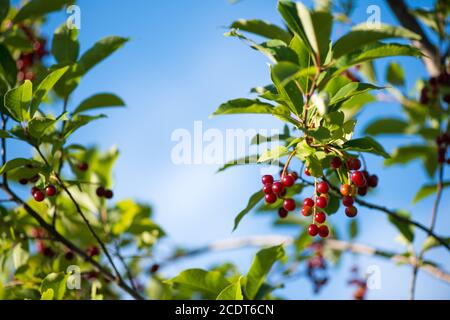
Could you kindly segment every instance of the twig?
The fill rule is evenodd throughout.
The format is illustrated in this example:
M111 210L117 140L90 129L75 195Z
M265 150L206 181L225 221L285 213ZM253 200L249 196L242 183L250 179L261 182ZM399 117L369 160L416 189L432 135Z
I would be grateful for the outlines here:
M117 256L126 272L127 276L132 287L135 291L139 291L138 290L134 282L134 278L129 267L128 266L124 258L121 254L119 244L118 246L117 242L115 243L116 253L115 251L116 256Z

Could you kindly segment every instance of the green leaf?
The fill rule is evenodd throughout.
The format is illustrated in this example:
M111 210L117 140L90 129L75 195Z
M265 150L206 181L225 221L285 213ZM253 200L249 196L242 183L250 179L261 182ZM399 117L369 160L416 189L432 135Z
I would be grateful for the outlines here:
M378 119L374 121L367 126L364 131L365 133L373 136L387 134L400 134L404 133L409 126L409 124L403 120L391 118L385 118L381 119Z
M249 99L241 98L239 99L231 100L219 106L219 108L212 115L239 114L251 113L262 114L272 114L274 109L273 105L263 102L257 99L253 100Z
M40 289L41 295L50 296L47 292L51 289L53 292L53 299L59 300L63 299L66 290L66 286L67 280L69 275L62 272L58 273L51 273L46 276L42 281Z
M79 64L83 73L84 74L115 51L124 45L129 39L116 36L110 36L105 38L104 38L94 44L94 46L84 53L81 57L78 64Z
M323 168L321 162L317 157L317 156L313 154L306 157L306 165L312 177L322 177L323 175Z
M380 28L374 28L370 25L366 23L362 23L352 28L351 31L346 34L336 41L333 47L333 55L335 59L339 58L345 54L358 49L368 44L379 40L397 38L403 38L413 40L419 40L420 36L405 28L386 25L381 25Z
M5 138L9 138L11 137L9 133L8 132L4 130L0 130L0 137L1 139Z
M30 112L30 116L33 117L34 113L38 110L39 106L42 101L47 95L49 91L53 88L58 81L65 73L70 67L66 66L61 68L51 71L40 83L33 95L33 98L31 103Z
M258 252L253 260L252 264L246 276L246 282L245 291L247 299L254 299L265 280L266 277L273 265L276 261L284 258L285 252L283 247L280 243L280 245L268 248L263 249Z
M303 28L310 44L316 54L320 55L320 61L318 63L325 61L329 47L330 39L333 17L329 12L319 11L310 12L301 2L297 2L297 7Z
M13 259L14 266L16 270L27 263L29 257L29 253L25 250L22 248L22 244L21 243L17 243L19 244L15 245L12 251Z
M229 168L232 167L240 165L257 164L257 159L258 161L257 155L250 155L252 156L248 156L241 158L232 160L226 163L215 172L218 173L224 171Z
M0 25L7 16L10 8L10 5L9 0L0 0Z
M76 28L68 29L65 23L56 29L53 37L51 51L57 62L63 64L71 64L76 62L78 58L79 52L78 31Z
M179 275L165 282L172 284L176 284L183 287L186 287L192 290L197 291L216 296L226 288L230 283L220 272L216 271L207 271L200 269L190 269L182 271Z
M75 110L72 114L74 115L84 111L89 110L100 108L109 107L116 107L125 106L124 102L121 98L116 95L109 93L101 93L92 96L86 99L82 102L80 104Z
M423 244L422 248L423 252L425 252L431 249L436 248L442 245L439 241L437 241L435 237L430 236L428 237L427 237ZM445 243L450 244L450 238L445 238L443 239Z
M264 198L264 194L263 191L258 191L251 196L245 209L242 210L236 217L234 221L234 223L233 232L237 228L240 222L245 215L251 210Z
M396 218L395 217L395 216L390 215L389 214L388 219L400 232L404 237L405 239L411 243L413 242L414 238L414 229L412 225ZM402 217L406 219L410 219L410 213L409 213L405 211L399 211L398 210L397 215Z
M4 173L14 169L17 168L28 165L35 165L36 163L36 161L24 158L15 158L5 163L0 169L0 175L4 174Z
M359 229L358 226L358 220L356 219L351 219L348 225L348 227L350 239L355 239L357 237Z
M238 29L258 35L270 39L277 39L282 41L287 44L289 44L292 37L289 32L275 25L265 21L259 20L249 20L241 19L231 23L233 24L229 27Z
M365 137L363 138L355 139L348 141L343 145L343 149L353 151L366 152L375 154L383 156L385 158L389 158L390 156L389 155L379 143L372 138L370 137Z
M276 160L290 153L287 147L283 146L275 146L271 149L269 149L264 152L263 153L259 158L258 161L259 163L264 162Z
M25 121L30 119L29 111L28 112L32 97L32 82L26 79L23 84L18 87L8 91L4 97L4 103L6 108L10 114L16 121L20 122Z
M437 151L435 147L431 147L426 145L410 145L406 146L399 147L394 150L390 159L386 159L384 162L385 165L388 166L395 164L404 164L417 159L426 159L429 154L436 154Z
M435 184L424 184L416 194L413 200L413 202L414 204L436 193L437 189L437 185ZM450 181L448 181L443 183L442 187L445 188L450 186Z
M44 0L32 0L27 3L21 8L13 19L15 23L20 22L24 20L43 16L50 12L57 11L64 7L65 5L72 4L75 0L50 0L52 1Z
M298 11L297 3L287 0L282 0L278 2L278 10L291 31L298 35L302 39L305 44L308 44L308 48L311 48L309 42L302 25L300 18L299 9Z
M358 82L350 82L341 88L331 97L330 101L330 105L333 105L348 99L356 95L362 94L375 89L382 89L382 88L371 84Z
M43 117L35 117L31 120L30 120L28 124L28 128L30 135L34 138L39 139L46 134L47 130L51 128L58 122L66 119L66 113L65 113L56 118L55 120L55 118L51 116Z
M44 292L41 295L41 300L53 300L54 296L54 292L52 288L51 290L50 288L48 289Z
M393 62L392 62L388 65L386 73L386 81L394 85L400 86L404 86L405 82L405 77L404 72L402 68L399 63Z
M0 77L2 77L6 80L10 87L12 87L15 85L17 78L17 70L16 63L7 47L4 45L0 43Z
M241 276L235 281L223 289L219 294L216 299L217 300L242 300L244 299L242 291L241 280L244 278Z

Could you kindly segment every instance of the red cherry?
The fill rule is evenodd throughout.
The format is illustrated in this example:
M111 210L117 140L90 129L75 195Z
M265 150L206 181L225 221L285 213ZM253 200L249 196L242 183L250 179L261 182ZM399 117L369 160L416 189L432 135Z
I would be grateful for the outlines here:
M353 197L349 196L344 196L342 202L344 206L349 207L353 206L354 201Z
M368 191L368 187L366 186L364 187L362 187L358 188L358 195L363 196L365 196L366 195Z
M40 190L40 189L35 186L34 185L31 189L31 195L35 195L33 194L35 193Z
M273 183L272 188L273 193L277 194L283 191L284 189L284 185L280 182L276 181L278 182Z
M345 212L346 216L352 218L356 216L357 214L357 208L353 206L352 206L345 208Z
M304 207L305 206L312 207L314 206L314 202L313 199L309 198L305 198L303 202Z
M354 171L353 173L352 171L351 178L352 182L358 187L362 187L366 186L366 180L363 174L359 171Z
M292 177L294 180L295 182L298 178L298 174L294 171L292 173L291 171L288 175Z
M326 207L328 203L326 202L328 202L326 198L322 196L319 196L316 200L316 206L323 209L324 208Z
M313 211L311 207L307 206L306 206L302 207L302 208L301 212L303 216L309 216L311 215Z
M99 186L96 190L96 195L99 197L104 197L105 195L105 191L106 191L104 187L103 186Z
M43 252L44 256L52 258L50 257L52 257L56 254L55 253L53 249L49 247L45 247Z
M311 174L309 170L310 169L305 168L304 173L306 176L310 176Z
M371 175L368 180L368 185L373 188L377 187L378 183L378 177L375 175Z
M277 194L277 195L279 198L283 198L286 194L287 193L287 189L285 187L282 191Z
M351 158L347 160L347 165L350 170L359 170L361 167L361 163L359 159L355 158Z
M284 208L279 208L278 213L279 217L282 218L286 218L288 214L288 211Z
M286 187L291 187L295 182L294 178L290 175L287 175L282 178L282 184Z
M337 157L334 157L331 162L331 168L336 169L340 168L342 164L342 162L341 158Z
M285 199L283 203L283 208L287 210L287 211L291 211L295 210L296 206L296 204L294 200L289 198L287 199Z
M276 202L277 198L277 196L273 193L269 194L266 194L265 197L265 202L269 204Z
M311 224L308 228L308 234L311 236L316 236L318 233L319 232L319 228L315 224Z
M104 195L105 198L109 199L113 198L113 191L109 189L106 189Z
M64 254L64 258L69 261L73 259L74 257L74 253L72 251L68 251Z
M329 186L327 182L323 181L321 182L317 185L317 191L320 193L324 194L328 193L329 189Z
M34 199L38 202L42 202L45 198L45 196L43 192L39 190L33 193L33 195Z
M78 169L81 171L87 171L89 166L88 165L86 162L82 162L78 164Z
M160 265L159 267L159 264L153 264L151 267L150 272L152 273L156 273L159 269Z
M50 197L54 196L55 195L57 190L56 190L55 186L51 185L50 185L44 190L46 191L46 195Z
M320 224L325 222L326 218L326 216L324 212L317 212L314 217L314 219L317 223L321 223Z
M329 228L325 225L323 225L318 228L319 237L324 238L328 237L329 233Z
M271 175L264 175L262 178L262 184L264 185L268 184L272 184L274 181L273 176Z
M28 183L28 179L24 178L21 178L19 181L20 184L25 185Z
M88 256L92 257L98 255L100 253L98 247L94 245L90 245L87 249L86 252Z

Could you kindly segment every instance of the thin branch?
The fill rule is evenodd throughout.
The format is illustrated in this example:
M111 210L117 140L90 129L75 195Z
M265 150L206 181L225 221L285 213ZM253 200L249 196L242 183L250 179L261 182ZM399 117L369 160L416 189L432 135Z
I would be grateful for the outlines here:
M124 258L121 254L119 245L116 243L115 242L116 253L115 253L122 265L125 270L130 283L133 289L133 290L138 291L138 290L135 284L133 275Z

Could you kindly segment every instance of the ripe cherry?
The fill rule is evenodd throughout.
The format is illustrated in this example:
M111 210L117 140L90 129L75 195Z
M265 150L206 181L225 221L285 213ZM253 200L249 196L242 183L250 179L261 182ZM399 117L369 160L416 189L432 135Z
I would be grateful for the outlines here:
M346 216L352 218L356 216L357 214L357 208L353 206L352 206L345 208L345 212Z
M301 212L303 216L309 216L311 215L313 211L311 207L307 206L306 206L302 207L302 208Z
M37 193L35 192L40 191L40 189L35 186L34 185L31 189L31 193L34 197L34 193Z
M73 259L74 257L74 253L72 251L68 251L64 254L64 258L69 261Z
M317 223L321 223L320 224L325 222L326 218L326 216L324 212L317 212L314 217L314 219Z
M269 204L271 204L275 202L276 202L277 198L277 196L273 193L269 194L266 194L265 197L265 202Z
M87 255L91 257L96 256L100 253L100 252L97 246L93 245L90 245L87 249L86 251Z
M282 178L282 184L286 187L291 187L295 182L294 178L290 175L287 175Z
M33 195L34 199L38 202L42 202L45 198L45 196L43 192L39 190L33 193Z
M279 217L282 218L286 218L288 214L288 211L284 208L279 208L278 213Z
M364 187L362 187L358 188L358 195L363 196L365 196L366 195L368 191L368 187L366 186Z
M321 182L317 185L317 191L320 193L324 194L328 193L329 189L329 186L327 182L323 181Z
M286 199L285 199L283 203L283 208L287 210L287 211L291 211L295 210L296 206L296 204L294 200L290 198Z
M345 196L349 196L351 193L351 186L348 184L343 184L340 189L340 191L341 195Z
M50 258L54 256L55 254L54 250L50 247L45 247L43 251L43 255Z
M160 266L158 265L160 264L153 264L150 269L151 274L152 273L156 273L158 270Z
M28 183L28 179L24 178L20 178L22 179L19 179L19 183L23 185L26 185Z
M342 164L342 162L341 158L337 157L334 157L331 162L331 168L336 169L340 168Z
M318 228L319 237L324 238L328 237L329 233L329 228L325 225L323 225Z
M88 165L86 162L82 162L77 165L79 166L77 166L80 171L87 171L89 166Z
M306 176L310 176L311 174L308 168L305 168L304 173Z
M308 228L308 234L311 236L316 236L318 233L319 232L319 228L315 224L311 224Z
M316 200L316 206L320 208L322 208L322 209L327 207L328 202L326 198L322 196L319 196Z
M294 180L295 182L298 178L298 174L294 171L292 172L291 172L287 175L290 175Z
M344 196L342 200L342 202L344 206L349 207L353 206L354 201L353 197L349 196Z
M314 206L314 202L313 199L309 198L305 198L303 202L304 206L312 207Z
M352 182L358 187L362 187L366 186L366 180L363 174L359 171L354 171L353 173L352 171L351 178Z
M286 195L287 191L285 187L282 191L277 194L277 196L280 198L282 198Z
M368 185L373 188L377 187L378 183L378 176L376 175L371 175L368 180Z
M347 161L347 165L350 170L359 170L361 167L361 163L359 159L355 158L351 158Z
M51 197L55 195L57 190L56 190L55 186L51 185L49 185L45 190L47 196Z
M273 183L272 188L273 193L277 194L283 191L284 189L284 185L280 182L276 181L278 182Z
M104 197L105 195L105 191L106 191L104 187L103 186L99 186L96 190L96 195L99 197Z
M104 195L105 198L109 199L113 198L113 191L109 189L106 189Z
M265 175L262 177L262 181L263 185L270 184L272 184L274 181L274 179L272 175Z

